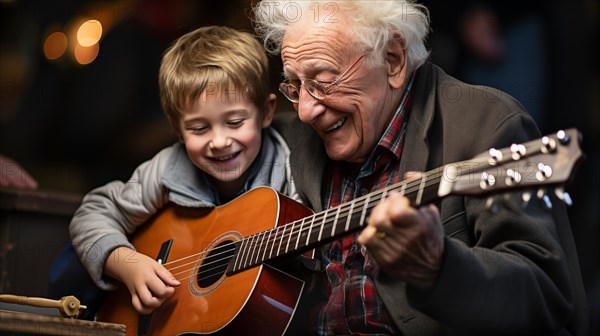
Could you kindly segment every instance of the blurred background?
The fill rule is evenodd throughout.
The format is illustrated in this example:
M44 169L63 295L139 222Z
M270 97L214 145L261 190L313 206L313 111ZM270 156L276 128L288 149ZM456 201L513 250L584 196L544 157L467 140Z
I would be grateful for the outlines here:
M161 110L158 93L157 75L161 56L167 46L178 36L200 26L216 24L252 31L248 15L251 0L206 1L168 0L0 0L0 154L19 163L38 183L38 190L81 195L93 188L114 179L126 180L136 166L176 140ZM589 302L594 334L600 334L600 139L600 99L599 42L600 2L596 0L504 1L440 1L420 1L430 8L433 31L428 41L432 60L454 76L466 82L491 86L518 98L537 121L543 134L575 126L582 132L586 159L568 189L575 203L569 210ZM280 81L281 63L278 57L271 57L273 92ZM292 106L280 96L278 110L291 110Z

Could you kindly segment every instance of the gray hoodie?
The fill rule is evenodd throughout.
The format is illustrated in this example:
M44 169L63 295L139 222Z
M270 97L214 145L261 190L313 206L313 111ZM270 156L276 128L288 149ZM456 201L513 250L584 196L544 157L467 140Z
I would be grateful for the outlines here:
M135 249L127 237L159 210L169 202L188 207L214 207L221 204L217 190L206 174L195 166L190 160L182 143L178 143L162 150L151 159L140 165L126 183L114 181L93 190L86 195L71 221L69 228L74 247L82 263L96 284L101 288L106 290L115 289L115 283L108 277L103 277L103 269L106 258L115 248L124 246ZM250 169L251 171L240 194L259 186L268 186L289 197L299 201L291 175L289 163L289 148L279 133L271 128L263 131L263 139L260 152Z

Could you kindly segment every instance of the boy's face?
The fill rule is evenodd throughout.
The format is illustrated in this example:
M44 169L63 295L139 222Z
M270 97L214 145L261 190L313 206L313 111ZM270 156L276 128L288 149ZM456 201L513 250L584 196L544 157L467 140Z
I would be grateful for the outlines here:
M225 93L217 92L206 92L201 95L194 104L190 104L183 112L180 122L182 137L189 157L196 166L214 178L217 186L222 194L235 194L242 188L250 166L256 158L259 152L262 138L261 129L270 126L275 106L275 95L270 95L266 110L262 111L252 102L247 99L237 91L229 91Z

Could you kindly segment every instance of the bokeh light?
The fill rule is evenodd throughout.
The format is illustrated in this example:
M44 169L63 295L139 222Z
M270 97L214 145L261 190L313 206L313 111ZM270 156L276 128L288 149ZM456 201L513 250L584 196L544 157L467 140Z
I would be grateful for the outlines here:
M77 41L81 46L85 47L89 47L94 45L98 43L102 35L102 29L103 31L102 24L97 20L88 20L82 23L77 32Z
M43 47L44 54L47 59L51 60L55 60L59 58L64 54L67 49L67 37L65 33L56 31L52 33L45 39Z
M74 56L76 60L79 64L84 65L91 63L95 60L99 52L99 44L95 44L90 46L83 46L78 44L74 48Z

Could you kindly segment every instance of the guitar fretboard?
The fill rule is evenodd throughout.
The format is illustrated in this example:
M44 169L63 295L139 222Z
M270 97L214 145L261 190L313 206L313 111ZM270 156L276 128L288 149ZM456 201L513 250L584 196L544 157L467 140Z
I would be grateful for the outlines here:
M242 239L239 243L236 255L228 273L234 273L260 264L265 261L295 253L299 253L361 229L367 222L372 209L383 201L390 192L397 191L410 199L415 206L430 202L438 197L437 193L444 166L422 174L419 178L411 179L397 183L355 199L351 201L304 218Z
M531 188L547 185L560 185L568 181L575 165L582 157L579 141L579 132L574 128L521 144L515 144L499 150L493 148L469 160L447 164L410 179L397 183L355 199L351 201L290 223L246 237L235 243L235 250L227 268L227 273L231 274L260 264L266 261L291 254L297 254L358 230L366 224L373 208L380 203L392 192L396 191L409 198L414 206L420 206L451 194L460 195L484 195L503 190ZM568 195L557 188L557 197L568 203Z

